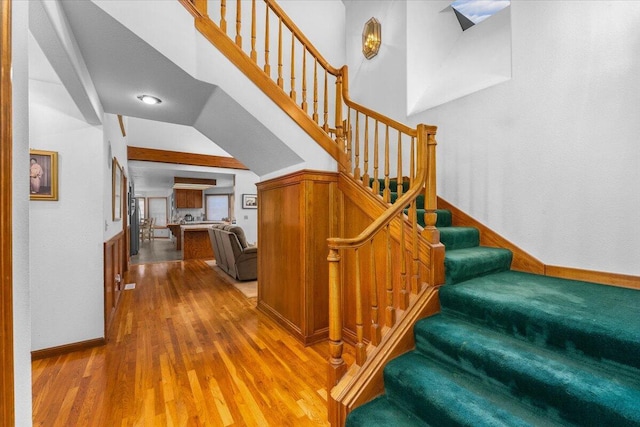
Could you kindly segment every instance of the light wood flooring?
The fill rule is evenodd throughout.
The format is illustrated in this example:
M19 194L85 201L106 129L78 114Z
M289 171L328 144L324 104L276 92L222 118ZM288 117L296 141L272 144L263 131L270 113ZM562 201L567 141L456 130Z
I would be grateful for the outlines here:
M125 291L108 345L33 362L33 426L292 426L327 425L325 380L328 344L322 343L306 348L255 308L255 299L249 299L219 277L216 272L202 261L189 261L134 265L125 281L137 283L136 290Z
M156 238L152 240L145 239L147 240L140 242L138 254L131 256L130 260L131 264L143 264L147 263L182 260L182 251L175 250L175 243L169 239Z

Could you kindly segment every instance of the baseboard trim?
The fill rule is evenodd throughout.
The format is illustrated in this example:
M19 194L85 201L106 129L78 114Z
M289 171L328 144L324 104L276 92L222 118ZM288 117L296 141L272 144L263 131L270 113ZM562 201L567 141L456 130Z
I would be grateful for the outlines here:
M77 351L85 350L91 348L105 345L106 341L105 338L98 338L94 339L48 348L37 350L31 352L31 361L52 357L55 357Z
M640 289L640 277L635 276L587 270L567 267L545 265L545 275L555 277L582 281L613 286L636 289Z

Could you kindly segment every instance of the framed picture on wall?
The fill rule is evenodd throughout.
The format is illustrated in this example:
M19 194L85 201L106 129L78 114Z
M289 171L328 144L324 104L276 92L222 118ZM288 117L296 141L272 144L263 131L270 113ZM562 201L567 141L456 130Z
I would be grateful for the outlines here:
M30 200L53 201L58 201L58 153L52 151L34 150L30 150Z
M112 221L118 221L122 219L122 170L115 156L112 161Z
M242 197L242 205L243 209L257 209L257 194L243 194Z

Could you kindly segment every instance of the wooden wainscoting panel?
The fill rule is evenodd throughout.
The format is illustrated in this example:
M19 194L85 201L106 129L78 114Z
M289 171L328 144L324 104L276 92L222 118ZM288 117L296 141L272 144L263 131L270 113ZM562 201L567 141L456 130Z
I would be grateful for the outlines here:
M125 232L120 232L108 241L104 243L103 251L104 255L104 325L105 327L104 338L108 340L113 321L124 285L123 277L125 268L125 262L122 248L126 247L125 240Z
M326 239L338 231L335 210L338 209L337 174L329 172L309 171L305 170L267 181L258 184L258 237L258 308L276 320L307 345L325 339L328 334L328 264L326 260L328 249Z
M512 243L502 237L492 230L440 197L438 197L438 208L451 210L452 216L453 226L462 226L475 227L480 230L480 244L484 246L497 247L505 248L511 250L513 254L512 269L516 270L538 274L544 274L545 268L544 264L540 261Z

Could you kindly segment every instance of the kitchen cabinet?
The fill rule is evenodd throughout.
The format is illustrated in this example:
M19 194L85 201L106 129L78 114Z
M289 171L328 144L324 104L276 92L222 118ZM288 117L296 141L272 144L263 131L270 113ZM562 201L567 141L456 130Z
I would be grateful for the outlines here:
M175 200L176 208L181 209L179 208L201 209L203 206L203 195L202 190L175 189Z

